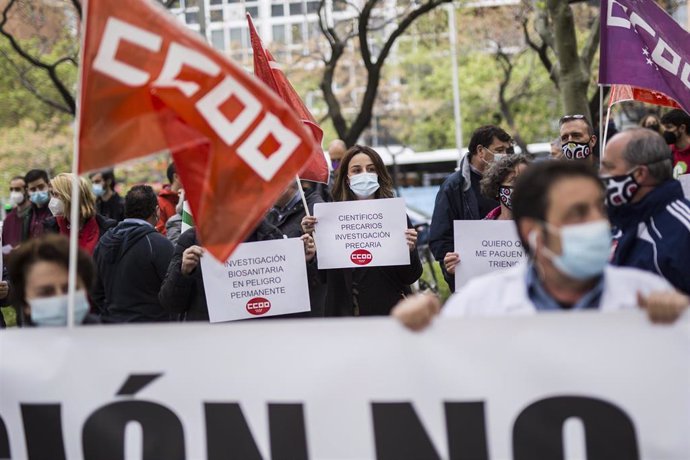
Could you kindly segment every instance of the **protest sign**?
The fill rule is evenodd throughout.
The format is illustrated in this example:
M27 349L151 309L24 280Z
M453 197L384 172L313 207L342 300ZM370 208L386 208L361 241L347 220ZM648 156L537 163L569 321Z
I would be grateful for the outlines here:
M405 235L407 224L404 199L400 198L378 199L314 204L314 216L319 220L314 235L317 250L318 268L322 269L406 265L410 264L410 256Z
M189 459L438 459L521 460L544 459L687 459L690 451L690 359L690 315L673 326L652 326L641 311L609 313L560 313L508 318L439 320L424 333L410 333L392 319L288 320L209 325L195 324L92 326L3 331L0 335L0 350L8 350L0 361L0 458L101 459L127 458L176 460Z
M455 275L456 291L473 278L484 274L514 266L524 258L524 252L513 221L509 220L476 220L474 221L454 221L454 230L455 252L459 254L461 262L456 266Z
M310 311L310 302L303 242L297 238L245 243L239 246L233 254L224 264L210 257L202 257L201 264L210 322L219 322Z

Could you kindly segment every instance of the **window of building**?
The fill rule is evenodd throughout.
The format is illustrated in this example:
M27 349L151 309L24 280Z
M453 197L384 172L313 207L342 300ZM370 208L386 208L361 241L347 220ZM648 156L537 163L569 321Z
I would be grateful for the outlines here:
M190 12L186 13L185 14L185 22L188 24L199 24L198 13L199 12L188 13Z
M290 3L289 5L289 9L290 15L297 15L304 14L304 10L302 1L297 3Z
M274 25L273 27L272 25L272 30L273 42L284 44L286 43L286 38L285 25Z
M199 5L199 0L185 0L185 7L189 8L192 7L198 7Z
M284 5L282 4L273 4L275 5L271 5L271 16L274 17L279 17L284 16Z
M317 13L318 11L319 6L320 2L318 1L308 1L307 4L307 13Z
M224 30L211 30L211 40L212 46L216 49L220 51L224 51L225 49L224 34Z
M294 44L301 44L303 41L302 24L292 24L291 28L292 42Z
M256 19L257 18L259 17L259 13L258 6L247 6L246 8L246 12L250 14L252 18Z
M218 10L211 10L210 13L210 18L211 22L223 22L224 18L222 9Z
M235 50L244 48L245 38L245 34L247 33L247 29L243 28L230 28L230 45L231 49Z
M222 0L210 0L210 5L222 5Z

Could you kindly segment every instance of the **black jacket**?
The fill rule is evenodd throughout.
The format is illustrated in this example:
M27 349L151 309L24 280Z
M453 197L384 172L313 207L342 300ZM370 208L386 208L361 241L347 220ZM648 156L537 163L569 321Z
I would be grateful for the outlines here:
M108 201L104 201L101 197L97 198L96 205L97 213L118 222L122 221L124 218L124 200L117 192L113 192L113 194Z
M325 307L325 316L372 316L389 315L392 308L405 296L411 293L410 285L416 282L422 274L423 268L416 248L410 251L410 265L354 268L328 269L320 271L321 277L326 284L327 288ZM408 229L413 227L408 218ZM354 306L356 296L358 308Z
M360 316L389 315L392 308L406 295L411 293L410 285L417 281L422 273L423 269L416 249L410 252L410 265L361 268L323 270L327 289L325 316ZM358 291L357 302L359 307L356 314L355 310L353 288Z
M282 233L290 238L299 237L303 234L301 227L302 218L306 215L301 197L300 199L298 194L293 201L293 203L289 203L286 208L280 209L273 207L268 213L265 220L279 229ZM311 193L306 196L307 205L311 214L313 215L313 208L314 204L324 202L322 197L317 193Z
M197 266L189 275L182 275L181 270L182 256L185 250L194 245L199 245L195 228L192 227L180 235L158 296L160 303L177 319L185 321L209 321L209 317L201 266ZM282 238L282 234L273 226L263 221L258 227L244 242L259 241Z
M173 254L173 246L164 236L158 233L152 225L127 220L120 223L101 238L94 252L94 258L98 271L96 286L94 290L94 302L104 322L141 322L166 321L170 319L170 312L161 306L158 295L169 264Z
M474 187L472 177L475 173L471 172L469 159L466 155L462 161L459 170L450 175L442 184L437 195L431 222L429 237L429 246L435 259L439 262L445 279L453 293L455 289L454 276L447 273L443 261L446 253L454 251L454 220L480 220L492 209L499 205L496 201L488 202L477 192L478 178L474 179Z

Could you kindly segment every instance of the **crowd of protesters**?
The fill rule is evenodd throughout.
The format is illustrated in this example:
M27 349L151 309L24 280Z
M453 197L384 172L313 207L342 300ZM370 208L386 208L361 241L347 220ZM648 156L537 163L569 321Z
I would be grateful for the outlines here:
M417 233L409 221L405 235L411 260L408 265L320 270L313 232L318 230L318 220L312 216L314 203L394 198L393 182L380 156L372 148L357 145L347 149L341 140L330 144L333 168L328 187L305 182L302 193L295 182L286 189L245 242L287 238L302 238L312 311L290 317L394 315L413 330L425 327L440 312L446 316L488 316L534 313L544 311L647 309L652 320L667 322L677 319L690 305L690 206L676 177L687 173L690 160L690 115L674 109L662 117L646 116L639 126L613 135L602 152L593 124L582 115L563 116L551 155L546 160L514 153L512 136L496 125L477 128L457 171L449 175L438 191L429 234L429 245L453 293L456 268L464 259L454 248L453 220L513 220L528 260L511 268L472 279L442 307L435 296L410 295L423 270L417 250ZM205 253L193 227L181 233L184 191L173 163L167 169L168 184L157 195L149 185L135 185L122 198L115 189L117 182L112 170L99 171L79 180L79 222L70 222L72 175L62 173L50 179L44 170L32 170L9 181L10 200L14 207L3 222L2 237L6 261L0 284L0 306L14 306L18 326L66 325L69 247L68 236L73 225L78 225L77 294L74 313L76 323L113 323L179 321L210 321L200 261Z

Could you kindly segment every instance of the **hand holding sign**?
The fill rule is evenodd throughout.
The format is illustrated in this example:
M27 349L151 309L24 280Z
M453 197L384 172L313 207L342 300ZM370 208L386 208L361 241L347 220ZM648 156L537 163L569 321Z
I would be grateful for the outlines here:
M303 241L305 250L305 259L307 263L313 260L316 254L316 249L314 241L312 237L308 234L304 234L299 238Z
M188 248L183 252L182 261L181 271L183 275L187 276L191 274L196 268L199 264L200 260L204 253L204 249L197 245L193 245Z
M460 262L460 258L458 253L454 252L450 252L445 255L443 262L446 270L451 275L455 274L456 267Z
M406 240L410 251L413 251L415 249L417 240L417 231L414 229L407 229L405 232Z
M316 217L312 216L306 216L302 219L301 223L301 227L303 232L307 234L312 234L315 229L316 223L317 225L317 221Z

